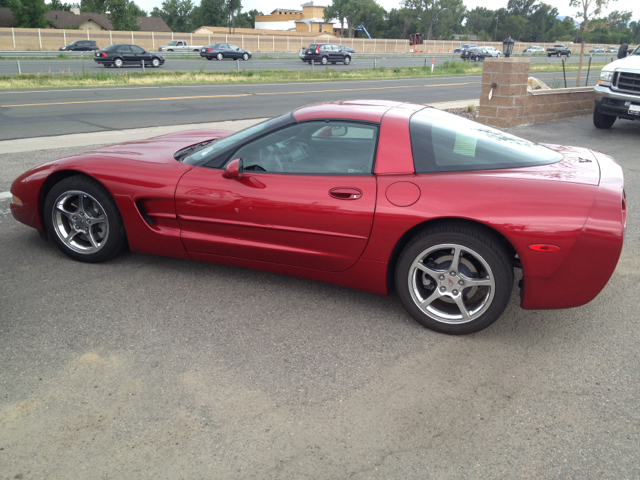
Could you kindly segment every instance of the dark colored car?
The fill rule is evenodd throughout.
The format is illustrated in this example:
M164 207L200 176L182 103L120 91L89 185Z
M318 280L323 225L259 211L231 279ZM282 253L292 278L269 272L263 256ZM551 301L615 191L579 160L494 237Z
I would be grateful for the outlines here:
M353 48L345 46L341 46L338 48L341 48L344 52L352 54L356 52L355 51Z
M538 144L425 105L362 99L310 105L237 132L201 129L116 145L48 162L19 176L11 186L13 217L51 239L60 250L75 260L94 263L115 257L127 247L134 252L211 262L298 276L382 294L394 290L412 316L426 327L449 334L474 333L493 323L513 299L514 269L522 270L520 306L527 309L571 308L590 302L606 285L620 259L627 221L627 211L622 168L609 156L586 148ZM29 233L21 232L21 238L35 248ZM115 276L121 264L108 266ZM244 288L239 282L236 289L241 296ZM202 286L183 285L188 291Z
M58 51L93 51L101 49L97 44L97 42L92 40L79 40L72 42L68 45L60 47Z
M494 55L482 47L476 47L470 48L464 50L461 54L461 60L478 61L484 61L485 58L490 58Z
M202 48L200 51L200 56L208 59L206 60L211 60L215 58L220 61L225 58L248 60L252 57L252 52L240 48L235 45L226 43L215 43Z
M136 45L126 44L115 44L104 48L95 52L94 61L105 66L114 66L119 68L125 65L141 65L142 61L146 65L157 67L164 64L165 60L162 56L154 52L149 52Z
M318 62L323 65L340 63L347 65L351 63L351 54L339 46L330 44L311 44L310 46L300 52L300 59L310 64L313 62Z
M559 57L563 55L570 57L572 52L569 48L564 45L555 45L552 47L548 48L546 52L548 57L554 56L554 55Z
M454 49L454 53L461 53L465 50L469 48L473 48L479 46L476 44L463 44L458 47Z

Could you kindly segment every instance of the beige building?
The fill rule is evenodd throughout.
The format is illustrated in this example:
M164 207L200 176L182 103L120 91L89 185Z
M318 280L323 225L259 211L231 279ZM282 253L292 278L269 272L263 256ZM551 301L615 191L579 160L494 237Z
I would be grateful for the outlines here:
M255 18L255 28L259 30L274 30L334 34L341 27L337 21L327 22L324 19L324 6L314 5L313 0L301 5L302 10L276 9L268 15L257 15Z

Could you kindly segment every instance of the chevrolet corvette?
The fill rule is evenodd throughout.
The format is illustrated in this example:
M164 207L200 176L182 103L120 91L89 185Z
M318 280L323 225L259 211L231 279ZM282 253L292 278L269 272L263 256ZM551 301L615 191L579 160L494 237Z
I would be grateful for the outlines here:
M108 261L128 247L131 251L218 263L302 277L382 294L395 290L409 313L424 326L448 334L469 334L491 325L506 310L514 285L514 269L522 269L521 307L527 309L561 309L587 304L603 289L616 267L623 244L627 215L622 168L604 153L578 147L537 144L481 124L422 105L386 101L354 100L309 105L235 133L217 130L194 130L105 147L83 154L52 161L23 173L12 185L11 213L19 221L32 227L72 259L85 262Z

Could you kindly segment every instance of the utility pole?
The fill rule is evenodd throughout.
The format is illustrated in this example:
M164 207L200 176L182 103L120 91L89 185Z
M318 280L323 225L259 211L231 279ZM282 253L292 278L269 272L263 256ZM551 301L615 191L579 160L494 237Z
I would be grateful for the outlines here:
M496 25L494 38L494 42L497 41L497 32L499 17L497 14L495 18L496 21Z

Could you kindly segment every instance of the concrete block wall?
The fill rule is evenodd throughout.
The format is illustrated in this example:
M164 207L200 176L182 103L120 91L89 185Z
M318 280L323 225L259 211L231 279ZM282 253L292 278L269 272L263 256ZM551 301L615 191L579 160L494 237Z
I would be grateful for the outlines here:
M481 95L479 105L478 122L488 125L501 128L507 128L523 124L530 124L589 114L593 113L593 87L587 87L567 88L527 92L527 82L529 75L529 58L495 58L485 60L483 70ZM491 100L488 96L493 91Z

